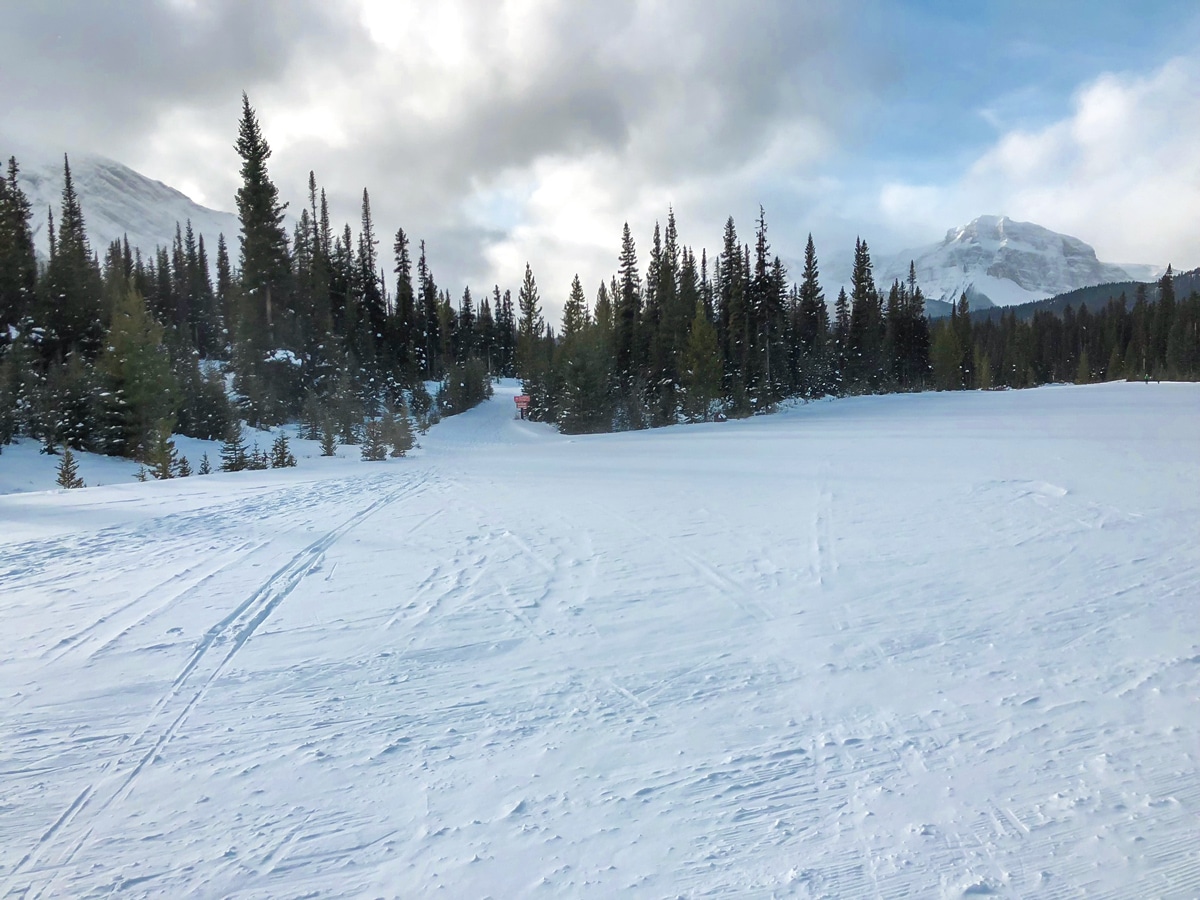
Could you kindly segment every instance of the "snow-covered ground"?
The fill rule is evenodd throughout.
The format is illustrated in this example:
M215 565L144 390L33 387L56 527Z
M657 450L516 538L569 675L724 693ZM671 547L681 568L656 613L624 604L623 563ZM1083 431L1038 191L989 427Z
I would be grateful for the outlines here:
M1200 385L1119 384L1016 392L897 396L818 403L757 420L573 439L512 418L512 385L483 407L437 425L414 457L375 464L304 457L298 469L0 497L0 896L425 896L444 896L1197 897L1200 887Z

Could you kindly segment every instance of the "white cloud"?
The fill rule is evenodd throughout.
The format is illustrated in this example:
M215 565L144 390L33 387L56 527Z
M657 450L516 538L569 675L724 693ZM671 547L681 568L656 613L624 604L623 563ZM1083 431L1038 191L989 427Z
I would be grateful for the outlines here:
M1200 244L1196 237L1200 213L1200 116L1200 61L1178 58L1147 75L1104 74L1079 90L1069 117L1039 130L1014 130L1004 135L952 183L937 185L885 184L878 199L880 215L891 229L933 234L985 213L1004 214L1077 236L1094 245L1100 258L1112 262L1174 264L1178 267L1200 266Z
M270 169L285 199L302 204L310 168L328 192L335 221L357 223L362 187L369 187L377 231L387 239L402 225L413 241L426 238L433 275L457 298L468 281L476 294L495 283L516 289L528 259L555 319L575 271L592 292L616 267L621 225L628 219L643 257L653 224L674 203L685 242L714 246L729 213L747 233L761 201L782 231L781 208L809 192L818 168L838 144L853 97L864 85L853 61L840 52L855 4L833 7L819 0L768 0L737 10L717 0L616 0L602 5L563 0L449 0L401 4L376 0L339 0L334 4L351 23L340 43L311 42L295 51L285 73L247 87L274 152ZM166 182L210 185L203 199L228 209L236 186L237 161L232 151L239 97L232 95L219 123L211 108L176 104L124 160Z

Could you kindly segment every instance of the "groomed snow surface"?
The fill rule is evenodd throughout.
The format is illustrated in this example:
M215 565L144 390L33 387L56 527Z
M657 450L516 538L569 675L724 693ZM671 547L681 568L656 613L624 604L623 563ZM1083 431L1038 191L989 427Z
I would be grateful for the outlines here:
M1197 897L1200 879L1200 385L1119 384L1016 392L896 396L817 403L755 420L573 439L513 418L512 384L482 407L436 425L414 457L375 464L323 459L301 441L299 469L0 496L0 897L120 896L605 897Z

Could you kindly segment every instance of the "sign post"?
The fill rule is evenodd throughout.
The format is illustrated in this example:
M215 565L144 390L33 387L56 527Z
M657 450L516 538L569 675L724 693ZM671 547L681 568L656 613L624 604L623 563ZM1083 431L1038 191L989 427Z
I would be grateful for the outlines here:
M514 400L522 420L526 419L526 412L529 406L531 397L528 395L519 395L514 398Z

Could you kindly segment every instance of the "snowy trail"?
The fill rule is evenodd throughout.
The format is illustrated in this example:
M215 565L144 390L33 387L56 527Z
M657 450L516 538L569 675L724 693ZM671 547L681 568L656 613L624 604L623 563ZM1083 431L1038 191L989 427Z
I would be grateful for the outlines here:
M512 391L431 431L412 460L205 479L0 499L0 896L415 896L444 888L448 896L1187 896L1200 893L1200 541L1200 390L1190 385L1113 385L1014 393L869 398L803 407L775 417L638 434L569 438L512 418Z

